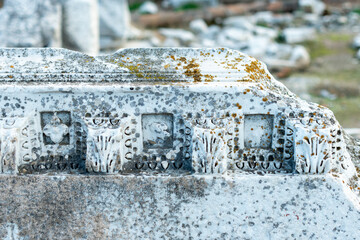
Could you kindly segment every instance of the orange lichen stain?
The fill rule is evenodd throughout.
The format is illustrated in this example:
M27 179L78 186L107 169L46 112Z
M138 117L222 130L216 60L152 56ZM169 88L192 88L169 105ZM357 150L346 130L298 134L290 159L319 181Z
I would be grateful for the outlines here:
M12 75L8 75L9 78L13 78L13 76Z
M205 79L205 82L213 82L214 80L214 76L207 74L204 75Z
M175 57L172 55L169 57L173 60L175 60Z
M262 100L265 102L268 101L268 100L265 96Z
M233 113L232 116L234 118L238 115L235 113Z
M236 103L236 105L238 109L242 109L242 106L238 103Z
M245 65L245 70L248 74L249 72L249 77L252 81L257 82L258 82L262 79L265 79L270 80L271 78L266 72L264 68L262 67L260 62L257 60L255 60L250 63Z
M170 64L167 64L163 67L166 69L170 67Z
M201 109L201 111L204 111L204 109Z
M196 82L201 82L201 78L202 74L200 73L199 64L195 62L195 59L193 59L185 66L183 66L184 71L185 70L184 74L189 77L193 77L195 83ZM183 57L182 57L178 60L186 62L187 63L185 58Z
M255 129L251 128L252 131Z
M14 66L12 65L10 65L10 68L14 68Z

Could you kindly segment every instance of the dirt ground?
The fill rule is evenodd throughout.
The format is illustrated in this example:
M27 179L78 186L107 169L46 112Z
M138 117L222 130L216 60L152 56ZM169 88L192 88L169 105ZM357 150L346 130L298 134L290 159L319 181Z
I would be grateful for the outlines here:
M348 128L360 128L360 62L355 57L355 50L350 47L355 34L350 32L326 32L319 35L315 40L304 43L310 53L312 61L311 66L304 72L294 74L290 77L291 81L283 79L283 83L300 96L307 95L310 101L316 102L329 108L333 111L336 117L343 127Z

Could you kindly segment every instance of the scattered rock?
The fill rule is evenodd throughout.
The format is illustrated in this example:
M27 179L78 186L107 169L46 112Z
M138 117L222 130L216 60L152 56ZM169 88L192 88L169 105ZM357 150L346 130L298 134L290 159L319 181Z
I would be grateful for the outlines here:
M360 47L360 34L358 34L354 39L352 44L355 49L359 49Z
M208 27L206 23L203 19L197 19L192 21L191 21L189 25L189 27L191 30L192 31L196 34L201 34L205 33L208 29Z
M303 46L299 45L291 46L292 45L272 43L268 47L265 56L261 59L266 63L267 63L269 68L277 70L284 68L297 69L302 69L306 67L310 64L310 57L308 52Z
M167 8L170 7L174 8L178 8L185 5L186 4L194 4L194 3L200 6L214 6L218 5L218 0L199 0L193 1L195 0L164 0L162 3L163 7Z
M139 7L138 12L142 14L155 14L159 11L158 6L154 3L150 1L147 1L145 2Z
M57 0L5 0L3 6L0 10L0 47L61 47L61 6Z
M316 32L314 28L306 27L301 27L297 28L287 28L283 30L283 35L285 39L286 43L292 44L296 43L300 43L305 41L314 39L315 35L316 37Z
M206 32L204 32L201 36L202 39L207 39L216 40L216 39L219 34L221 30L221 28L217 25L212 25L208 27Z
M299 5L304 11L317 14L317 15L321 15L325 12L326 8L325 2L324 4L321 0L299 0Z
M230 17L224 20L223 25L227 27L232 27L248 31L252 31L254 29L254 25L250 18L246 16L238 16L234 17Z
M336 95L331 93L327 90L325 89L321 89L319 93L321 97L326 98L331 100L335 100L337 97Z
M165 37L179 40L182 44L188 44L196 39L193 33L189 31L187 31L183 29L177 29L165 28L161 28L160 30L159 28L159 33Z
M178 39L170 38L166 38L164 42L162 44L163 47L180 47L181 45L181 44Z

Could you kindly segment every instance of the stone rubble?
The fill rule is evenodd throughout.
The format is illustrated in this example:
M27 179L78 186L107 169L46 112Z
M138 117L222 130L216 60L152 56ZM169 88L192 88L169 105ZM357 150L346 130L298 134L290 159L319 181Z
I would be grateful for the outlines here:
M115 48L125 41L127 39L131 37L131 31L132 31L130 23L130 13L127 0L98 0L99 14L99 25L100 33L101 49Z
M139 7L138 12L141 14L156 14L159 10L156 4L150 1L146 1Z
M57 0L13 0L9 1L5 1L3 8L0 9L0 46L3 47L61 47L61 27L62 9Z
M109 49L118 48L126 39L131 37L130 15L127 0L30 0L5 0L3 8L0 9L0 47L63 47L83 52L92 55L99 55L100 45L102 49Z
M64 0L63 7L63 43L63 47L80 51L86 53L90 55L97 55L99 50L99 25L98 4L98 0Z

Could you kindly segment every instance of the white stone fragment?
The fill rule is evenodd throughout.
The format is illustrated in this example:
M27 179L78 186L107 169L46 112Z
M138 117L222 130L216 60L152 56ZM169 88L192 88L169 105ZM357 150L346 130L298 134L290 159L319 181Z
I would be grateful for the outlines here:
M352 44L355 49L360 49L360 34L358 34L358 36L357 34L353 40L353 43Z
M299 0L299 6L306 11L311 11L309 12L314 13L318 15L322 15L324 12L326 8L326 4L323 1L319 0Z
M311 40L315 38L316 36L316 32L314 28L306 27L301 27L297 28L287 28L283 30L283 34L286 42L290 44L299 43L309 40Z
M203 19L196 19L192 21L191 21L189 25L189 28L196 34L200 34L205 33L208 29L208 27L206 23Z
M0 9L0 45L3 47L61 47L61 30L62 26L61 21L61 4L56 0L5 0L3 8Z
M97 0L65 0L64 4L63 19L63 45L64 47L80 51L86 53L90 55L97 55L99 50L99 25L98 4Z
M158 11L158 6L153 2L149 1L145 1L139 8L139 10L138 8L139 13L144 14L156 14Z
M192 32L181 29L163 28L159 29L159 31L160 34L167 38L171 38L179 40L182 44L186 44L191 42L195 40L195 37L193 33Z
M254 28L254 23L252 19L248 17L242 16L237 16L235 17L230 17L225 19L223 23L225 27L232 27L237 28L251 32Z
M243 42L249 40L252 36L251 32L249 32L249 31L234 27L226 27L225 29L224 27L219 36L219 37L223 37L231 41L239 42ZM220 40L219 42L221 42Z
M128 35L129 30L130 32L130 13L127 0L98 0L99 12L99 21L100 35L106 37L110 37L114 39L125 39Z

